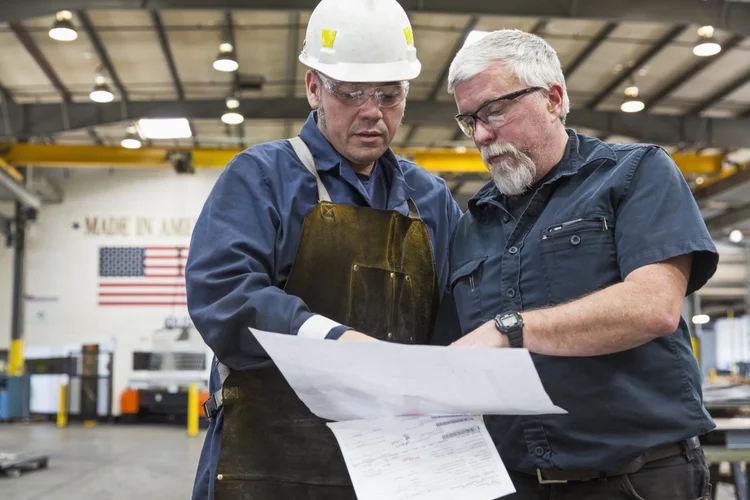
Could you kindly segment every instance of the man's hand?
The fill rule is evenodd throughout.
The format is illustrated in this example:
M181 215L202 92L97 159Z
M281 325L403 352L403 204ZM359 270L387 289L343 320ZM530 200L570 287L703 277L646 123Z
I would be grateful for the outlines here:
M509 348L509 342L506 336L501 334L495 325L494 321L488 321L473 331L467 334L460 339L452 343L450 347L493 348Z
M372 337L362 333L352 330L348 330L341 335L338 340L341 341L360 342L379 341Z

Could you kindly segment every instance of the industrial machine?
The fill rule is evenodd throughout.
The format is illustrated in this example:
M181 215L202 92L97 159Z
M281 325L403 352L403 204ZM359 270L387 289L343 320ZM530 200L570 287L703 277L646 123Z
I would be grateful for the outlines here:
M29 419L30 389L30 374L12 376L0 372L0 421L19 420Z
M120 420L126 422L163 422L185 424L188 412L189 388L192 384L198 384L199 389L198 406L198 415L203 416L202 404L208 397L208 380L210 372L211 352L191 325L166 327L153 333L150 351L133 352L133 370L126 390L120 395ZM205 419L201 418L201 424L205 426Z

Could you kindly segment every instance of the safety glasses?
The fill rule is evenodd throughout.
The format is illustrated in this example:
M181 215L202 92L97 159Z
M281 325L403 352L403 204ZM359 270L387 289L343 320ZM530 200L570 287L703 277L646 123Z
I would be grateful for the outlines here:
M343 82L332 80L319 72L317 73L326 91L338 99L346 105L359 107L366 103L373 95L377 99L379 106L388 108L396 106L405 100L409 89L409 83L406 81L379 86L369 86L366 84Z
M473 113L462 113L454 116L460 128L466 136L473 137L476 126L476 122L480 121L486 125L495 124L500 125L505 119L508 110L520 97L539 90L547 90L543 87L530 87L501 96L488 101L483 104Z

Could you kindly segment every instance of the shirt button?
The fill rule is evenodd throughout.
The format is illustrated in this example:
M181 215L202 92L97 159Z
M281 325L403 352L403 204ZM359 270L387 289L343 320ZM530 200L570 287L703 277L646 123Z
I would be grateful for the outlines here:
M543 447L539 446L535 448L534 452L537 457L541 457L544 455L545 451Z
M510 254L516 254L518 252L518 248L514 246L512 247L510 247L508 251L509 251Z
M512 298L514 298L516 295L516 291L513 289L508 289L506 293L507 297Z
M575 246L579 244L580 244L581 240L580 236L576 235L573 235L570 239L570 243Z
M508 223L510 220L510 216L506 214L503 218L504 219L502 219L504 223Z

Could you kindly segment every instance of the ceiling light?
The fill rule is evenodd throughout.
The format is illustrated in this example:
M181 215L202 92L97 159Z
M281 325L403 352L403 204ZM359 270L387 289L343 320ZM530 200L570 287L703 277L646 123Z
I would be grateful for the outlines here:
M121 142L121 146L127 149L138 149L142 147L142 141L139 135L138 135L136 127L132 126L128 127L126 135Z
M692 321L694 324L699 325L707 324L710 320L710 316L705 314L699 314L693 316Z
M78 34L71 22L72 17L72 13L66 10L57 12L55 21L49 32L49 36L54 40L66 42L76 40L78 36Z
M192 137L192 132L187 118L171 118L169 119L140 119L137 126L141 137L149 139L159 140L184 139Z
M711 26L704 26L698 29L699 40L693 50L693 53L697 56L706 57L716 55L721 51L721 47L714 37L714 28Z
M743 231L739 230L734 230L730 233L729 238L729 240L734 243L739 243L743 240L744 236Z
M222 115L221 119L225 124L232 125L236 125L241 124L244 120L244 116L238 112L228 111Z
M235 97L231 96L233 97L228 97L226 100L226 105L228 109L234 109L238 108L240 104L239 100Z
M490 33L487 31L479 31L475 30L470 32L465 41L464 46L469 45L483 38Z
M633 113L642 111L645 107L645 105L641 100L637 99L639 92L638 87L634 86L627 87L624 92L625 99L621 106L621 111L629 113Z
M97 83L94 87L90 95L91 100L98 103L107 103L113 101L114 95L111 91L106 83Z
M213 68L218 71L227 72L232 72L237 70L239 66L235 56L233 46L229 43L225 42L221 44L220 43L219 54L213 64Z

